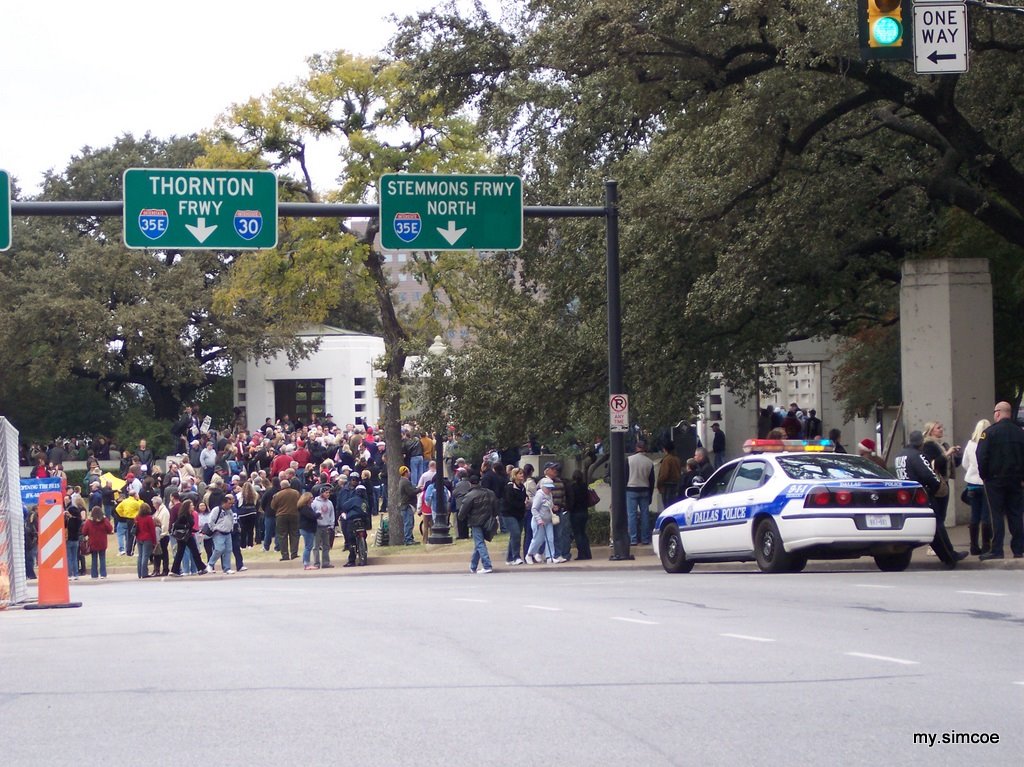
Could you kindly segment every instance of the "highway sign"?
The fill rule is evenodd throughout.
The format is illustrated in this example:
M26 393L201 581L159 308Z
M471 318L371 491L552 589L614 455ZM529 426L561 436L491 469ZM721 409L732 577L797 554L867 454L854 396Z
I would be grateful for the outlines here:
M130 248L165 249L208 249L233 250L274 248L277 243L277 179L272 171L169 169L134 169L125 170L123 180L124 210L124 242Z
M968 71L968 36L966 4L962 2L946 3L936 0L932 2L919 2L914 4L914 52L915 74L963 73Z
M11 196L10 177L7 171L0 170L0 251L6 251L11 247L12 235Z
M380 183L380 222L382 247L391 250L517 250L522 247L523 227L522 179L518 176L478 175L406 174L383 174Z
M629 406L628 395L624 394L610 394L609 399L610 431L615 432L627 432L629 429Z

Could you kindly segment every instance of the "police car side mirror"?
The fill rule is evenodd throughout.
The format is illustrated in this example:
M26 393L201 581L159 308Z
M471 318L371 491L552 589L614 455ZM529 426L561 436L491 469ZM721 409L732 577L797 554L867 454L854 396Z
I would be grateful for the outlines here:
M703 482L697 484L696 482L685 490L685 498L694 498L699 497L703 483Z

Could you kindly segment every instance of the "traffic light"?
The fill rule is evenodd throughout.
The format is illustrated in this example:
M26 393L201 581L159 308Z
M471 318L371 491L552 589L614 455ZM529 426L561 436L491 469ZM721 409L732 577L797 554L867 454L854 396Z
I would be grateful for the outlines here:
M913 59L911 26L912 14L912 0L858 0L861 56L863 60L896 59Z

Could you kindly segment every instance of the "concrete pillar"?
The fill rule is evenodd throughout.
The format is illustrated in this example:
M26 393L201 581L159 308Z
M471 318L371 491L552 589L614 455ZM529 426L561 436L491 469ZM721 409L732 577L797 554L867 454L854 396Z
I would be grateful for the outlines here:
M907 261L904 265L900 297L902 380L904 406L903 417L907 432L923 428L925 422L938 420L944 424L947 442L965 445L978 419L991 417L995 389L992 296L991 280L987 259L938 259ZM951 488L952 501L947 523L965 522L966 507L959 502L960 488Z

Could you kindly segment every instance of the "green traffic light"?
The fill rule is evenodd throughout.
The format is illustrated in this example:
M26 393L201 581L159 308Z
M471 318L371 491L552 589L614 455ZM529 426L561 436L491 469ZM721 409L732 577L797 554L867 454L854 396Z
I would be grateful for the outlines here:
M902 27L899 21L891 17L882 17L876 21L872 28L872 35L874 39L879 45L886 46L892 45L900 40L902 33Z

